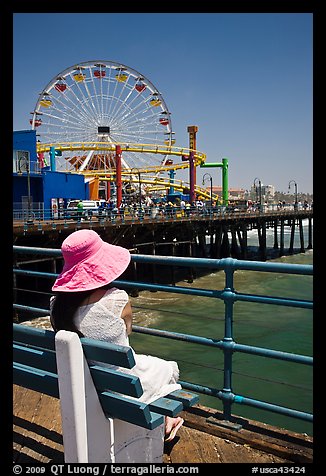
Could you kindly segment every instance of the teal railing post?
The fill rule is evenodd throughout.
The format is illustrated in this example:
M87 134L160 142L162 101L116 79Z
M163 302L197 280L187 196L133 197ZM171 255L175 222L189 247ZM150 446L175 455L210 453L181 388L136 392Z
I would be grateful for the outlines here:
M233 298L232 300L234 289L234 270L229 266L225 266L225 286L223 295L225 310L224 334L223 341L230 345L233 341ZM224 395L223 404L223 414L225 420L231 420L231 399L230 399L232 391L232 355L231 346L224 347L224 385L222 390Z
M225 280L225 286L222 294L222 298L224 301L225 310L224 331L223 343L227 344L223 346L224 362L224 375L223 388L220 394L222 398L223 406L223 414L224 422L216 420L215 423L221 424L224 426L231 427L237 430L241 428L241 425L232 422L231 407L234 399L234 395L232 391L232 362L233 346L234 342L233 337L233 309L235 297L234 288L234 260L231 258L226 258L222 260L224 262Z

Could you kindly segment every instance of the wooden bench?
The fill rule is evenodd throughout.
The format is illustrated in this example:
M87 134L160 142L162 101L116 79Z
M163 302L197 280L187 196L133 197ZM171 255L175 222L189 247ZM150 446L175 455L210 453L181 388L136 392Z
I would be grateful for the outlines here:
M162 462L164 439L164 416L176 416L183 410L193 405L199 400L198 395L181 389L172 393L149 404L137 401L143 392L139 378L102 365L107 364L130 369L136 364L131 348L86 338L79 338L74 332L60 331L56 334L52 331L30 327L19 324L13 324L14 349L13 376L13 383L60 399L64 451L66 463L135 463Z

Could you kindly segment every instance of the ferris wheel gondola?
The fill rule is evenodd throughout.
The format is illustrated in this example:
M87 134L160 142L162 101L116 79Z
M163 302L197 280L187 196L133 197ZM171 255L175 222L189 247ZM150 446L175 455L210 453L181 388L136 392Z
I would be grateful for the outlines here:
M41 92L35 106L30 122L33 130L37 128L38 137L41 142L53 144L64 142L96 142L101 141L116 144L122 143L164 145L173 145L175 141L171 121L171 115L163 97L156 87L142 74L132 68L117 62L97 60L84 62L68 68L56 75ZM151 153L123 152L123 166L127 168L153 166L158 168L166 163L168 156ZM85 154L81 149L79 166L87 169L102 168L113 168L112 153L97 150ZM73 159L68 152L64 152L63 156L70 165L76 169L76 152Z

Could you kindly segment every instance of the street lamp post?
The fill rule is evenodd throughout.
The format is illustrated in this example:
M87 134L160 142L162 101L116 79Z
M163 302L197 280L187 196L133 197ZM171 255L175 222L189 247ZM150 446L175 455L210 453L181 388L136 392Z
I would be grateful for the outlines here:
M253 184L255 188L256 192L256 199L258 202L258 196L259 198L259 211L261 211L262 193L261 185L261 181L257 176L254 180L254 184ZM257 188L256 181L258 180L258 191Z
M298 206L298 197L297 184L295 180L290 180L288 186L288 191L290 191L291 183L294 183L295 191L295 210Z
M203 186L205 183L205 175L210 181L210 216L212 213L212 204L213 200L212 187L212 177L209 173L205 173L203 176L202 183Z

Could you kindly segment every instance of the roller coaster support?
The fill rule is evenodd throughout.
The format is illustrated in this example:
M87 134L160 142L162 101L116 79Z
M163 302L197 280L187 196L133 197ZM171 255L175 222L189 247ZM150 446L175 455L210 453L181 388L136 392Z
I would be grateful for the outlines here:
M56 171L56 167L55 158L56 154L55 151L55 147L51 146L50 149L49 153L50 157L50 170L52 171Z
M169 173L170 181L170 183L171 185L169 190L169 194L173 194L175 190L173 185L172 184L174 184L174 178L176 174L175 170L171 169Z
M190 197L190 203L194 203L196 199L195 187L196 179L195 175L196 169L196 167L194 157L194 153L192 150L189 155L189 169Z
M222 169L222 197L223 205L227 206L228 204L228 159L226 158L222 158L222 162L220 163L205 163L199 166L202 168L211 167L221 167Z
M119 208L121 204L122 200L122 188L121 169L122 171L121 162L121 156L122 154L120 145L116 145L115 151L116 171L116 187L117 207Z

